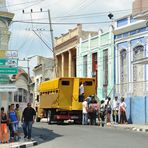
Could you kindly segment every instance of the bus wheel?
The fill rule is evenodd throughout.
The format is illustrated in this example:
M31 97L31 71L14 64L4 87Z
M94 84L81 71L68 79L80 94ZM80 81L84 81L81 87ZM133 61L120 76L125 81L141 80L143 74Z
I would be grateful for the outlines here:
M39 117L37 117L36 120L36 122L40 122L41 118Z
M48 124L51 124L51 110L48 110L47 116L47 120Z

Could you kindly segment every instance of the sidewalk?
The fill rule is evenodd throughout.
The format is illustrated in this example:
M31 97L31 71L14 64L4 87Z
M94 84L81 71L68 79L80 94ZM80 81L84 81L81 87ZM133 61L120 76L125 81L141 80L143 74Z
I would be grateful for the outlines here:
M117 128L122 128L127 130L131 130L141 132L147 132L148 134L148 125L144 125L132 124L116 124L111 126Z
M21 134L21 138L19 142L14 142L7 144L0 144L0 148L26 148L38 145L38 142L33 140L34 141L25 141L23 135L24 134Z

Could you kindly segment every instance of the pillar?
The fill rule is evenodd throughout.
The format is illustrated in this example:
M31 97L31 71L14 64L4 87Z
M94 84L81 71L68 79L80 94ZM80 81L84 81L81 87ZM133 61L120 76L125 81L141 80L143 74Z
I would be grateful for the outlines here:
M68 51L69 55L69 66L68 64L69 70L68 68L69 72L68 70L68 76L71 77L72 75L72 54L71 50Z
M62 53L62 61L61 65L62 73L62 77L64 77L64 53Z

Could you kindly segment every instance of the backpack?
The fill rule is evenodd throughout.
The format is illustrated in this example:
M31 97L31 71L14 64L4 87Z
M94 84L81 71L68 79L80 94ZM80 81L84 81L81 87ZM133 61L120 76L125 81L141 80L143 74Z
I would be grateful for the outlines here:
M101 106L100 109L100 115L105 115L105 110L106 112L105 106Z

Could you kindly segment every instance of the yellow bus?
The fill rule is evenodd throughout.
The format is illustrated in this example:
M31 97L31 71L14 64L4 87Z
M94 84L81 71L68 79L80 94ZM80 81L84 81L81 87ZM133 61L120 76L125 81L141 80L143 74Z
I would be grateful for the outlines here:
M48 118L48 123L50 123L53 121L62 122L65 120L74 120L74 122L81 122L82 118L82 102L79 98L79 87L80 83L84 83L84 96L85 98L91 95L95 95L96 93L96 83L95 78L82 78L70 77L68 78L62 77L56 79L50 80L43 82L39 85L39 102L40 100L39 105L37 116L37 121L41 121L40 120L43 116Z

